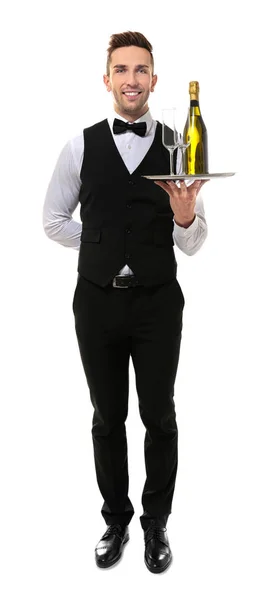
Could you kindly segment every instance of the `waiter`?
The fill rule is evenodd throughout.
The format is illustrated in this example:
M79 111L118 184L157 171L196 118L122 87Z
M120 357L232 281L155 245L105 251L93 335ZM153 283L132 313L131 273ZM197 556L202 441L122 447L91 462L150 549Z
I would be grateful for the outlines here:
M170 565L172 558L166 524L171 511L178 463L178 434L174 398L174 386L178 365L182 326L182 316L185 300L177 278L177 266L173 244L190 256L199 250L208 234L202 198L198 194L205 181L197 181L187 187L184 182L155 182L141 176L169 173L169 154L162 144L162 125L152 118L147 101L157 82L151 43L138 31L111 35L107 54L107 68L104 83L113 100L113 109L106 119L87 128L63 147L46 193L43 212L44 230L51 239L65 246L79 250L78 277L73 299L73 310L79 349L93 407L92 436L97 483L104 501L100 511L108 527L95 548L95 563L102 568L112 566L120 559L124 545L129 539L129 524L135 511L128 495L129 478L125 421L128 415L129 361L131 356L134 368L140 415L146 430L144 447L145 455L146 479L142 494L143 513L140 517L145 542L144 561L151 573L160 573ZM71 216L80 201L81 224L74 221Z

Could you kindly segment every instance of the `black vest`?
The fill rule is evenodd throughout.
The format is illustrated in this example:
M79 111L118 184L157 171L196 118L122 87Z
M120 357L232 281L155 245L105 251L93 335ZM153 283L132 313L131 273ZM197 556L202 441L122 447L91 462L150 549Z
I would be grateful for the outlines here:
M151 180L145 179L141 175L169 174L169 153L162 143L162 126L158 121L153 143L142 161L131 175L127 169L116 147L107 119L83 130L84 138L84 156L80 175L82 183L78 199L81 204L80 215L82 223L81 241L78 262L78 272L85 278L103 287L107 285L127 263L141 283L146 286L163 283L176 277L177 265L173 247L174 243L172 235L174 223L168 194Z

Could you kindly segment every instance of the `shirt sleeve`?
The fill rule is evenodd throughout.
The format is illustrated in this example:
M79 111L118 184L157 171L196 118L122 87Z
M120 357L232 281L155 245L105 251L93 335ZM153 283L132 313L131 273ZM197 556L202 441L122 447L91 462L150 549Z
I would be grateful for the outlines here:
M82 224L73 220L72 215L79 202L79 195L81 184L78 169L75 162L72 144L72 139L66 143L60 154L47 189L43 209L43 227L45 232L48 237L64 246L79 250Z
M195 210L196 217L191 225L187 228L181 227L174 221L173 239L174 239L176 246L186 254L191 255L195 254L202 246L208 234L208 230L205 215L203 199L200 191L196 199Z

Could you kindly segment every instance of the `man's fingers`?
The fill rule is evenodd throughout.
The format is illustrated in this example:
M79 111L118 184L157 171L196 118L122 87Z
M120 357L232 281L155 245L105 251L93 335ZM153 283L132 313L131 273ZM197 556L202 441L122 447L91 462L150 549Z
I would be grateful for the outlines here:
M163 182L154 180L154 184L155 183L164 189L167 193L171 194L176 189L178 189L174 181L170 180L164 181Z
M154 180L154 182L155 184L160 186L161 187L166 191L168 191L168 187L166 183L159 181Z
M201 186L202 180L196 180L196 181L192 183L189 187L189 189L194 190L192 189L196 190Z
M206 182L211 181L209 180L200 180L200 185L198 189L199 192L201 188Z
M210 180L196 180L196 181L192 183L189 187L189 191L190 189L193 193L193 191L197 193L199 192L201 188L206 182Z
M180 180L180 186L181 190L186 191L187 189L187 187L184 180Z
M180 179L179 181L180 183L180 188L181 192L186 193L195 192L196 194L197 195L201 188L208 180L197 180L187 187L185 181ZM164 181L154 180L154 183L159 186L165 191L169 194L171 194L179 189L177 186L175 181L171 180Z

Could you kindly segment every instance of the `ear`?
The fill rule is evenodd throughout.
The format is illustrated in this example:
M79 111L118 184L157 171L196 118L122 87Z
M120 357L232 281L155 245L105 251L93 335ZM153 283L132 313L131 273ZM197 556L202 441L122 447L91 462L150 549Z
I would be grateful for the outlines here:
M105 85L108 92L112 91L111 90L111 86L109 78L107 75L103 75L103 81Z
M157 75L153 75L152 78L151 88L151 92L153 92L156 84L157 82Z

